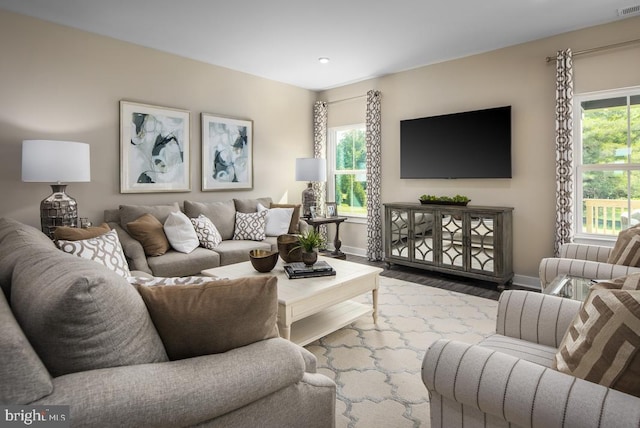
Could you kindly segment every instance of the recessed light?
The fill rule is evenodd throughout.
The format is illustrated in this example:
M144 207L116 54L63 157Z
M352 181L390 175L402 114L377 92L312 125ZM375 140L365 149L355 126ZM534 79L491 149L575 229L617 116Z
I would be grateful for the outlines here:
M327 57L322 57L318 58L318 60L321 64L325 64L329 63L330 59Z

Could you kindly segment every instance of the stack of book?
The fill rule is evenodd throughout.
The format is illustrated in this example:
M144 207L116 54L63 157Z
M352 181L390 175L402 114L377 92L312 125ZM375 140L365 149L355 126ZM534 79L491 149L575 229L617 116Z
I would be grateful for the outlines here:
M308 266L301 262L288 263L283 266L286 274L289 279L331 276L336 275L336 271L325 261L320 261L311 266Z

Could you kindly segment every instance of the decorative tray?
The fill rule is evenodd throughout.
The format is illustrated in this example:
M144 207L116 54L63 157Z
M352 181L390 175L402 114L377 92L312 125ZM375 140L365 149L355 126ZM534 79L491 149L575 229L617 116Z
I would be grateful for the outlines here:
M435 205L445 205L462 206L466 206L470 201L470 200L462 202L450 201L427 200L426 200L419 200L421 204L428 205L432 204Z

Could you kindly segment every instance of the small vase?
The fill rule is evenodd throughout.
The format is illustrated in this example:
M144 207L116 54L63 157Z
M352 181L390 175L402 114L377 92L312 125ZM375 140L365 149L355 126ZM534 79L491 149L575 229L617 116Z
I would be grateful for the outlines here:
M316 263L318 255L319 254L315 251L310 252L304 251L302 253L302 260L305 265L310 266L311 266Z

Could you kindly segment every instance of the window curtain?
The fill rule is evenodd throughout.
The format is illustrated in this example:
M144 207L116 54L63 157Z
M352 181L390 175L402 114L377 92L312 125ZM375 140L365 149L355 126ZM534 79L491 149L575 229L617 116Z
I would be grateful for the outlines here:
M573 69L571 48L557 52L556 65L556 215L554 253L558 257L562 244L571 242L574 230L574 217L573 213L574 207L573 201L574 197L573 168L573 125L572 118L573 96Z
M313 114L314 132L313 140L314 158L326 158L327 123L328 118L327 111L327 103L322 101L316 101L314 104ZM321 208L324 210L326 198L326 184L323 182L313 182L312 187L316 200ZM327 229L325 225L321 225L319 229L326 243L327 241Z
M367 92L366 117L366 152L367 168L366 172L367 186L367 258L371 261L382 261L383 251L382 222L381 213L381 94L379 91L371 90Z

